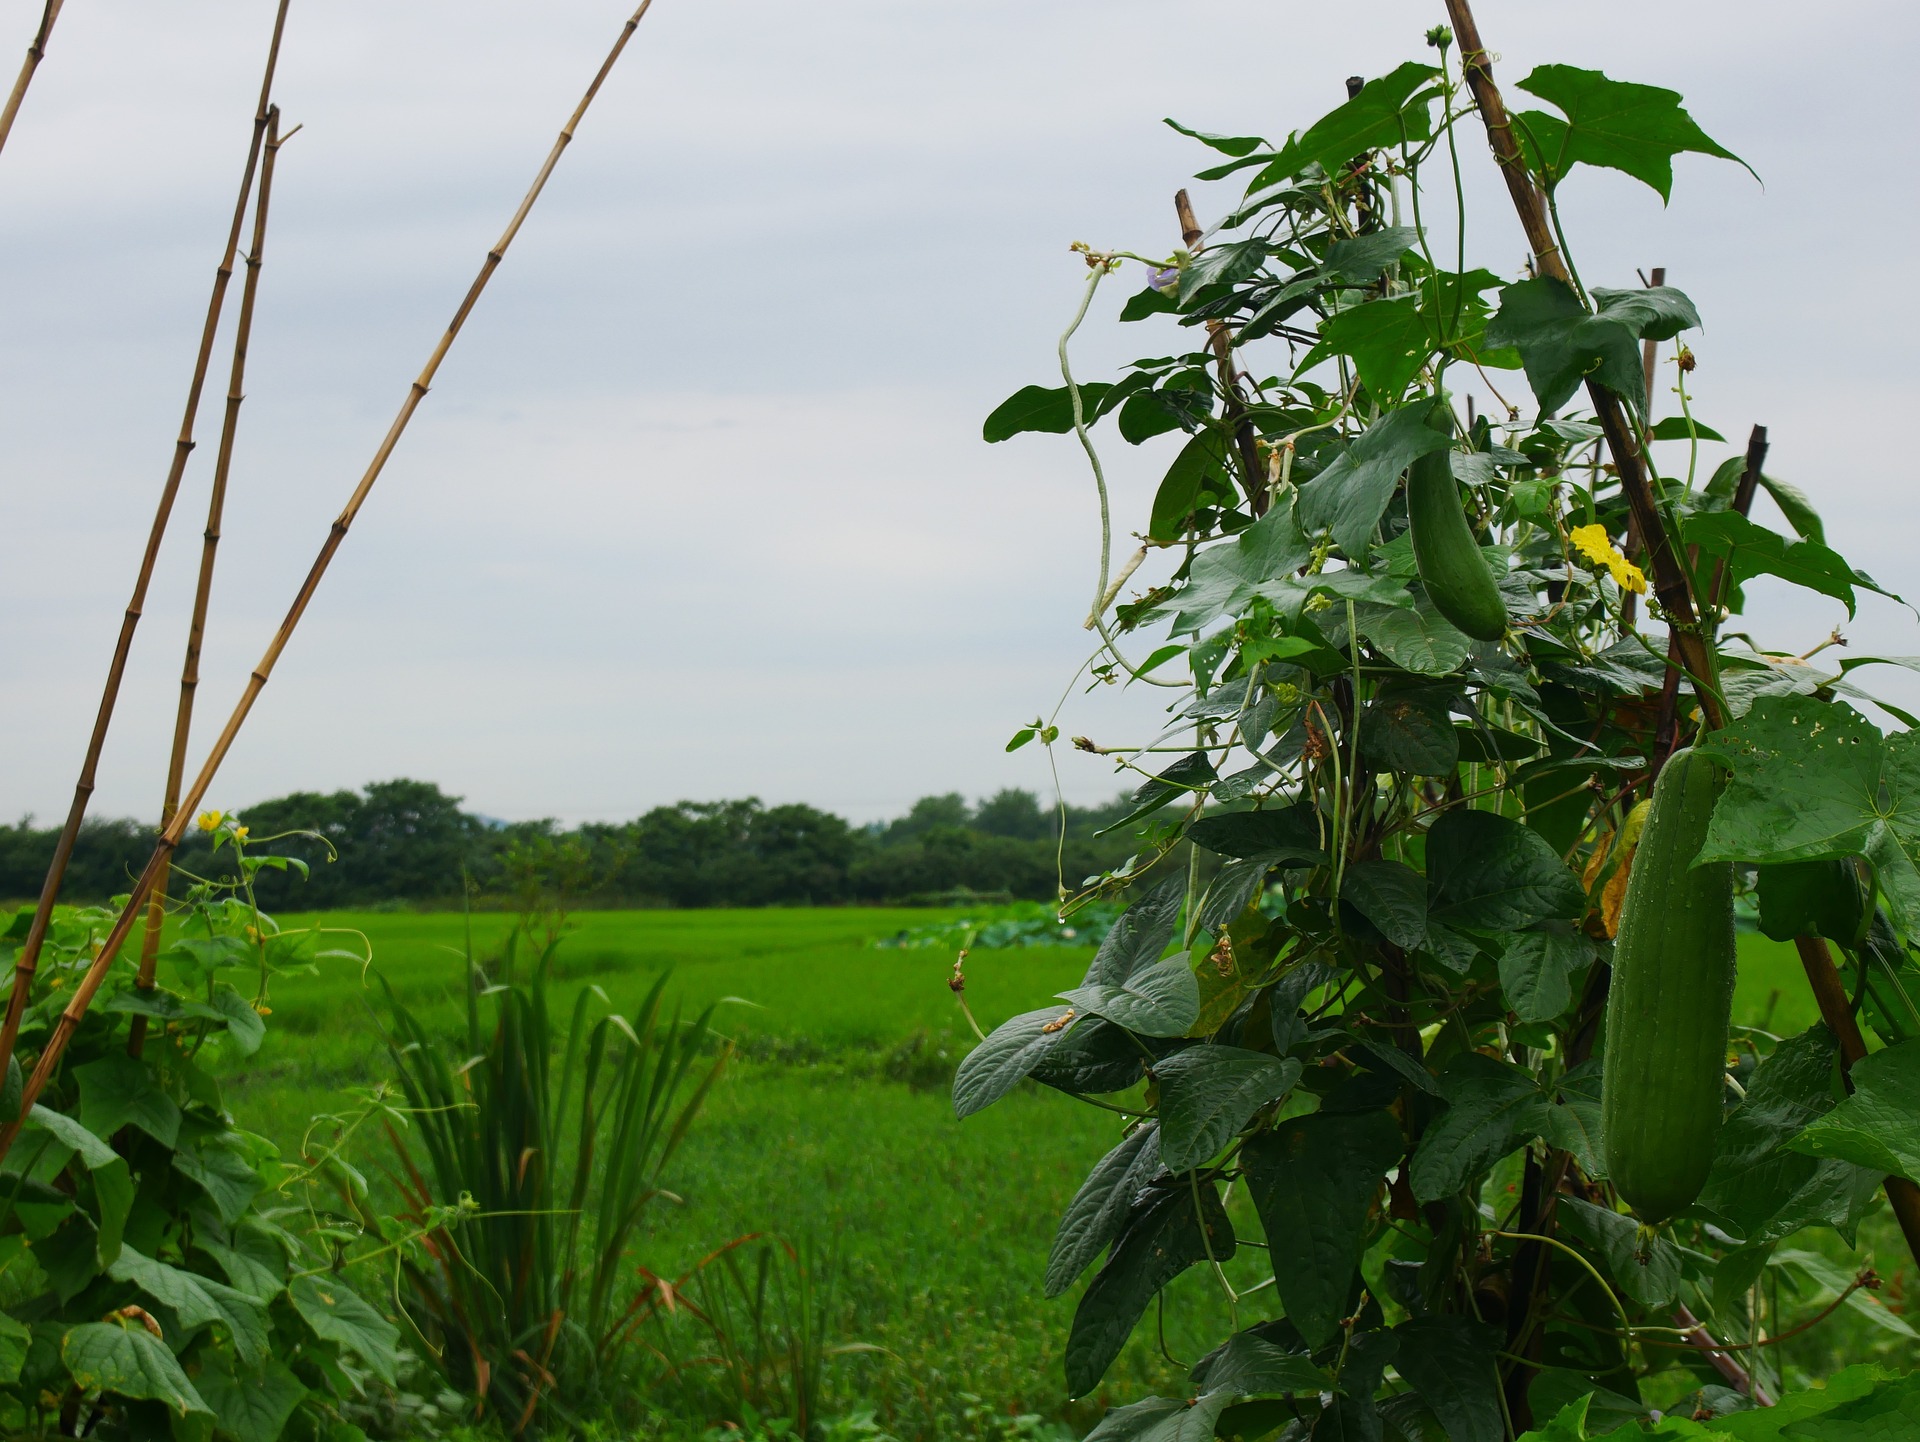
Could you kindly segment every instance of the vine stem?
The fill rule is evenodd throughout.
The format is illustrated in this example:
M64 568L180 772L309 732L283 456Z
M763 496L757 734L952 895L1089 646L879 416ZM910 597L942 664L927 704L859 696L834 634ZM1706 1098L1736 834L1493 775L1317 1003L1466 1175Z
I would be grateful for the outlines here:
M1711 729L1725 725L1726 712L1713 686L1712 651L1703 632L1688 582L1662 517L1648 477L1646 459L1627 414L1618 398L1591 377L1586 384L1590 401L1601 426L1642 541L1648 551L1656 594L1667 614L1688 673L1695 678L1699 703ZM1460 48L1463 72L1540 273L1573 286L1572 276L1553 233L1545 204L1526 167L1468 0L1445 0Z
M0 149L4 148L19 110L39 64L44 57L50 35L64 5L64 0L46 0L41 20L11 91L0 114Z
M251 142L224 252L216 271L174 453L156 508L130 600L124 613L68 814L59 834L30 926L15 963L13 984L0 1034L0 1073L14 1056L19 1027L55 903L95 786L98 762L112 719L132 642L144 609L147 592L194 438L197 413L267 128L270 95L290 0L280 0L262 77Z
M8 1153L127 937L141 907L178 846L188 820L200 804L352 524L427 392L434 376L544 188L575 131L653 1L643 0L629 17L562 130L500 238L490 250L359 481L329 532L290 606L173 817L165 828L105 941L70 998L24 1086L19 1116L0 1126L0 1160ZM25 989L17 977L0 1069L9 1058Z
M1097 627L1108 598L1108 585L1111 560L1111 517L1109 493L1102 466L1089 434L1081 391L1073 377L1069 359L1069 343L1086 317L1096 290L1108 270L1108 260L1089 255L1091 272L1077 311L1058 341L1057 351L1061 373L1069 395L1075 435L1088 459L1097 487L1100 513L1101 539L1098 579L1088 620L1089 628Z
M237 426L242 403L248 348L262 264L274 166L283 141L279 133L279 107L270 106L240 309L236 323L226 405L212 481L202 551L183 664L162 809L162 827L168 825L176 814L185 769L199 666ZM149 899L136 984L142 992L153 989L171 868L169 863L159 874ZM149 1017L136 1013L130 1025L128 1052L135 1057L142 1055Z

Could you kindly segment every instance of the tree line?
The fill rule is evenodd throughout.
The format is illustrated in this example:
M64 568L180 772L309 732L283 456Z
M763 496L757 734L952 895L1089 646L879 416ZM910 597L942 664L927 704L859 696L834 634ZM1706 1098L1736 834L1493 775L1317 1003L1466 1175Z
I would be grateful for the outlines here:
M509 904L535 890L577 906L694 907L916 902L967 893L1050 900L1061 874L1070 885L1125 858L1130 836L1098 834L1132 809L1124 797L1105 808L1067 808L1065 817L1028 791L1010 788L971 805L958 793L922 797L899 819L863 826L806 804L766 805L756 798L662 805L631 821L564 827L551 820L502 823L473 814L431 782L401 779L331 793L299 792L255 804L240 813L253 840L283 836L269 848L307 861L310 875L261 873L258 899L267 908L314 910L459 904L464 894L484 904ZM70 901L101 901L126 888L151 851L155 829L131 819L88 820L76 844L63 894ZM58 833L28 818L0 829L0 900L26 901L38 894ZM187 875L221 875L231 868L198 830L190 827L176 864Z

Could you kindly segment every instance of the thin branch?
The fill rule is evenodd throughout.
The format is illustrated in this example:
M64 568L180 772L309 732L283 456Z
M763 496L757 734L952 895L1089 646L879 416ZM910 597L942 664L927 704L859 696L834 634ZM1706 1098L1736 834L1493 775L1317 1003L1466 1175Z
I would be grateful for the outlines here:
M188 457L194 447L194 424L266 130L271 86L278 58L289 1L280 0L264 70L251 142L225 248L216 273L172 461L157 504L133 590L123 618L70 808L56 845L30 927L17 958L4 1024L0 1024L0 1073L14 1056L18 1031L53 908L58 899L69 860L94 789L98 762L111 721L134 635L143 612L147 591Z
M210 494L208 514L182 672L161 819L163 828L174 819L185 769L202 646L240 408L244 398L244 381L251 328L261 272L274 166L281 144L278 106L270 107L255 207L254 223L234 338L229 387ZM165 919L165 896L171 867L159 875L149 900L136 986L147 992L153 988L158 950ZM130 1055L142 1054L148 1018L136 1013L131 1024L128 1046Z
M64 0L46 0L42 17L14 85L0 114L0 149L4 148L25 95L39 64L44 57L47 43L64 4Z
M202 800L318 587L332 559L424 397L438 369L547 182L576 129L653 0L643 0L623 28L556 141L502 235L488 254L449 324L408 393L362 477L335 521L284 617L170 823L162 830L157 844L99 952L76 987L24 1087L19 1117L27 1115L44 1089L130 931L138 911L168 865L189 819ZM7 1155L22 1126L18 1117L0 1126L0 1159Z

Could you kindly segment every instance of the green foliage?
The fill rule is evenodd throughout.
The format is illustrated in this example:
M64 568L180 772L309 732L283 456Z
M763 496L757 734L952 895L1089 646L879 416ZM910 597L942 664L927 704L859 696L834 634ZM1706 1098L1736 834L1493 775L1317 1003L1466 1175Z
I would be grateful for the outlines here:
M1090 1393L1151 1308L1162 1336L1179 1296L1214 1287L1228 1314L1216 1348L1176 1391L1116 1403L1095 1435L1117 1439L1440 1436L1498 1442L1539 1423L1568 1438L1693 1397L1703 1420L1740 1400L1683 1334L1696 1323L1735 1338L1747 1388L1780 1391L1778 1339L1822 1230L1851 1246L1888 1173L1912 1174L1920 970L1909 947L1920 912L1905 735L1885 738L1840 699L1861 696L1847 673L1719 634L1754 585L1788 585L1853 606L1872 583L1829 547L1804 496L1700 455L1718 433L1691 412L1692 351L1677 346L1679 416L1656 417L1643 354L1702 325L1682 291L1584 285L1560 222L1558 190L1579 164L1622 170L1668 196L1676 154L1736 158L1697 127L1674 93L1563 64L1538 67L1520 86L1557 108L1511 118L1555 248L1517 278L1469 267L1461 156L1478 151L1476 108L1444 30L1440 66L1409 61L1279 144L1185 131L1229 158L1200 177L1254 176L1202 243L1167 257L1085 248L1088 292L1131 261L1151 274L1121 320L1170 319L1187 353L1138 362L1108 382L1016 397L990 421L990 438L1069 429L1091 454L1090 412L1123 392L1122 440L1182 433L1152 506L1141 595L1103 616L1091 676L1166 689L1167 726L1140 746L1100 747L1142 778L1133 857L1083 884L1075 901L1131 900L1079 986L1030 997L957 1068L954 1110L966 1118L1038 1081L1131 1119L1065 1210L1046 1271L1050 1294L1093 1267L1066 1339L1066 1391ZM1755 885L1770 933L1833 932L1879 1051L1842 1101L1831 1032L1728 1027L1735 946L1729 888ZM1639 825L1634 803L1666 772L1688 788L1687 826ZM1795 540L1743 514L1756 486L1784 495ZM1844 1309L1874 1278L1829 1273L1817 1283ZM1161 426L1128 428L1127 411L1178 393ZM1494 371L1521 368L1535 405L1525 412ZM1708 649L1709 662L1684 675L1682 625ZM1035 718L1026 737L1057 745L1058 715Z

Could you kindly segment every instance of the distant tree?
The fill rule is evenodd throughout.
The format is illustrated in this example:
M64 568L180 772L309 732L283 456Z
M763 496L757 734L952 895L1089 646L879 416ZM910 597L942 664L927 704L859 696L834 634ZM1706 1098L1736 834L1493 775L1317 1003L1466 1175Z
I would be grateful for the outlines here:
M1050 839L1056 834L1058 816L1043 809L1034 793L1023 789L1006 788L978 804L974 811L971 824L975 830L991 835L1029 841Z
M883 838L888 844L896 844L921 836L938 827L965 828L971 822L971 812L964 798L958 792L923 797L915 802L906 816L895 820L884 829Z

